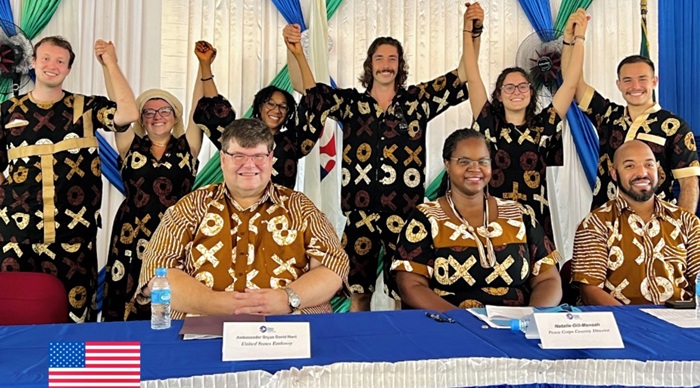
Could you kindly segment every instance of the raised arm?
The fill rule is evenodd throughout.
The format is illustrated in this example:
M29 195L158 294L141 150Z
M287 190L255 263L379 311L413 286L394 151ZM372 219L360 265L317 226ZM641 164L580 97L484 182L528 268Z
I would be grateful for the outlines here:
M95 42L95 53L103 67L105 82L109 98L117 104L117 108L114 114L114 122L116 126L121 127L125 126L137 120L139 115L138 109L136 105L134 94L119 67L117 61L116 51L112 42L106 42L100 39Z
M216 87L212 79L211 81L202 81L205 77L202 76L202 67L209 68L209 76L212 77L211 72L211 64L215 58L217 51L208 42L200 41L195 44L195 52L200 64L195 83L192 99L191 108L185 135L191 151L192 155L197 158L202 146L203 133L200 127L196 125L193 118L196 107L204 92L204 83L211 83L215 89Z
M466 80L469 86L469 99L472 110L473 118L477 117L488 100L488 96L478 68L478 52L480 44L480 37L483 26L484 11L478 3L471 4L467 3L467 9L464 14L463 49L463 53L460 67L464 68Z
M300 65L296 56L292 51L289 44L297 45L301 46L301 28L299 24L288 24L283 30L283 36L288 48L287 55L288 63L288 70L293 89L302 94L305 90Z
M115 99L115 94L111 79L109 72L103 58L103 55L109 61L110 56L116 58L114 45L106 42L102 40L98 40L95 45L95 55L103 70L106 90L109 98L111 99ZM135 135L131 127L122 132L115 132L115 141L118 153L123 158L124 158L133 140Z
M554 95L552 104L559 117L564 118L574 97L578 94L579 84L582 88L581 93L585 92L586 86L582 76L582 70L584 55L585 35L588 23L589 17L582 8L580 8L570 16L565 27L565 35L562 53L562 68L563 82L561 86Z
M211 65L216 55L216 50L212 45L205 41L198 41L195 46L195 53L199 60L201 76L200 80L202 83L204 97L216 97L219 93L214 81L214 77L212 72Z
M283 30L283 37L288 49L288 55L291 54L294 59L293 61L288 57L288 63L295 63L298 71L301 77L301 89L300 91L294 83L299 81L292 78L291 64L290 67L290 76L294 89L302 94L305 94L306 90L315 86L316 82L304 53L300 37L301 37L300 26L297 24L288 24Z
M586 19L585 21L586 25L590 16L586 15L582 8L573 13L567 22L563 36L564 43L564 47L574 48L578 40L585 40L585 36L581 39L576 38L576 25L577 21L584 23L581 19L581 15L584 15ZM582 69L576 85L575 100L580 103L584 96L586 91L589 87L584 78ZM566 76L569 65L574 65L574 63L570 60L574 50L563 50L561 59L562 69L562 73ZM583 54L581 57L581 66L583 62ZM567 45L568 42L571 46Z

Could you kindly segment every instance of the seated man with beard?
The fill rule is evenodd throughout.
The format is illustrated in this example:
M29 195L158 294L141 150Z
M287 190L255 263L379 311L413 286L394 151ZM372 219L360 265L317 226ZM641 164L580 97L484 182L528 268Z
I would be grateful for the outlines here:
M619 147L615 153L611 175L617 186L617 197L591 212L579 225L575 236L572 266L572 282L579 284L583 303L590 305L653 304L662 304L667 300L692 300L696 274L700 271L700 220L693 214L679 207L659 199L655 193L659 185L659 165L648 145L638 140L632 140Z

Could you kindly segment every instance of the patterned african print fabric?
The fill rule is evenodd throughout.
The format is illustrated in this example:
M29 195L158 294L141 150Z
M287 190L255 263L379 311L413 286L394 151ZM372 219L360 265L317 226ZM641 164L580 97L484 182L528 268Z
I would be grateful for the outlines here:
M489 185L489 193L494 196L517 201L541 224L550 241L554 242L550 211L547 192L546 166L563 166L562 121L551 104L537 115L530 126L517 126L500 120L491 102L486 102L474 125L474 129L483 133L491 145L492 165L492 175Z
M650 147L660 165L658 194L660 199L676 204L672 189L673 179L700 175L700 168L694 136L690 128L683 119L664 109L657 104L632 121L625 107L607 100L590 87L578 105L597 129L599 140L599 160L596 184L594 188L591 209L595 209L615 197L616 188L610 174L614 153L623 143L635 139L643 141Z
M163 155L158 161L150 151L152 143L148 137L135 137L124 159L119 158L120 171L126 192L126 197L120 206L114 221L106 271L107 275L103 303L103 319L107 321L125 320L125 309L135 292L140 273L143 253L150 238L160 223L161 218L166 209L174 204L186 194L190 192L195 179L198 161L192 154L185 135L176 138L171 136ZM150 320L150 310L145 305L142 311L131 316Z
M447 203L442 196L439 200L419 205L408 218L399 238L396 255L392 264L392 271L404 271L419 274L429 279L429 287L437 294L450 303L461 308L482 307L486 304L520 306L529 304L530 291L528 283L531 278L555 266L561 257L546 237L541 226L515 202L496 198L498 218L488 224L488 233L472 229L456 218L446 214ZM485 268L481 266L478 239L484 247L487 241L482 233L487 233L495 249L496 263L492 268Z
M591 212L579 225L575 237L572 264L572 281L600 287L624 304L661 304L668 300L692 300L695 276L700 270L700 220L694 215L676 206L654 197L654 213L651 220L646 223L633 211L622 197L618 197Z
M92 321L96 319L94 309L95 285L97 281L95 246L96 233L101 221L100 214L102 187L100 163L94 132L100 127L112 131L126 129L114 127L113 119L117 104L103 97L78 95L64 91L64 98L54 103L35 102L29 93L4 102L1 107L2 127L0 131L0 172L9 166L5 182L0 186L0 270L39 271L54 274L62 281L72 302L69 307L70 319L76 322Z
M310 89L300 103L300 113L308 116L307 121L314 122L320 117L323 125L327 117L342 123L343 133L341 208L346 214L350 212L363 218L378 217L385 221L397 222L401 225L390 227L400 230L406 215L417 205L423 201L425 192L426 130L428 122L450 107L465 101L468 97L467 85L461 83L456 69L431 81L399 89L385 112L367 90L361 93L355 89L335 89L321 83ZM368 231L361 230L366 220L359 220L353 224L347 224L343 239L352 243L346 245L346 251L351 258L351 279L350 290L354 293L371 293L373 288L377 259L366 254L351 239L360 233L374 244L373 254L377 254L381 245L390 254L396 241L394 232L388 233L383 225L378 227L368 226ZM389 272L384 270L385 294L399 300L395 284Z
M283 128L274 135L275 148L273 152L273 161L272 182L293 189L296 182L298 160L310 153L323 131L323 125L319 116L310 121L306 121L306 114L289 111L292 126ZM207 134L212 133L212 140L218 140L223 128L235 119L235 113L229 101L220 95L212 98L201 98L194 113L194 120Z
M167 210L144 255L144 261L137 290L141 290L154 275L157 267L179 268L210 288L217 291L242 291L246 289L273 288L282 288L309 271L312 257L340 276L346 285L348 272L348 257L342 249L333 227L320 210L303 194L279 185L271 184L261 199L249 208L244 209L231 198L224 183L210 185L188 194L174 206ZM328 302L318 306L301 309L301 313L320 313L333 311ZM142 304L150 302L149 298L137 293L136 303ZM182 319L185 314L179 311L172 311L172 319Z

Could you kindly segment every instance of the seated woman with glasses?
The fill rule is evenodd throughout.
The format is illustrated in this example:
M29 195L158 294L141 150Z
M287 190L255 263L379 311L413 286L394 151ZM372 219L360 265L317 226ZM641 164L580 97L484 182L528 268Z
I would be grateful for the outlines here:
M546 166L559 166L563 164L562 120L571 105L582 70L583 56L583 42L588 20L583 10L579 10L570 17L567 23L561 61L563 68L563 83L554 95L549 106L537 114L538 92L526 71L517 67L506 68L499 75L489 103L479 70L477 58L478 50L472 41L465 41L466 70L469 87L469 99L474 117L474 128L485 134L490 143L494 161L490 190L493 195L519 202L542 224L549 239L554 242L547 192ZM469 6L465 19L465 29L470 28L481 33L484 13L477 2Z
M141 311L126 311L134 294L141 268L141 257L152 234L159 224L162 214L193 188L203 136L202 130L196 126L190 118L185 132L183 107L179 100L169 92L159 89L151 89L142 93L136 100L141 115L129 130L114 135L119 155L118 164L126 192L125 197L118 210L113 225L106 270L106 283L103 295L103 320L108 321L124 320L126 315L138 319L150 319L149 305L139 307ZM209 62L213 61L216 51L206 43L197 45L195 52L199 59ZM202 85L197 81L193 96L194 104L202 94Z
M391 268L396 276L402 303L408 307L444 311L457 308L481 307L485 305L536 306L556 306L562 296L561 281L556 265L561 257L546 237L540 224L515 202L488 195L488 185L492 175L491 161L488 143L483 134L472 129L460 129L448 136L443 147L443 157L446 173L440 191L441 196L437 200L419 205L408 217L400 234Z
M298 160L310 153L323 131L321 116L315 117L310 121L306 121L306 115L297 113L297 105L293 97L290 93L275 86L271 85L262 89L255 95L252 108L252 117L260 119L269 127L274 136L275 147L273 151L274 159L272 178L272 182L289 188L294 189L296 181ZM219 94L214 81L210 66L208 69L202 69L202 80L204 84L204 96L197 105L194 115L194 121L213 133L217 132L217 128L224 128L237 117L229 101ZM304 84L308 88L315 86L315 80L304 55L301 44L291 44L287 42L288 48L298 60Z

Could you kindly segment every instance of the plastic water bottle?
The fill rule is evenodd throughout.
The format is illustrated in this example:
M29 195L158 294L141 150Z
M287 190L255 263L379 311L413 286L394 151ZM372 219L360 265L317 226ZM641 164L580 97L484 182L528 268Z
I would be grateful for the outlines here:
M529 314L524 316L519 319L511 319L510 324L511 331L519 331L523 333L526 333L530 323L530 321L533 317L532 314Z
M170 310L171 308L171 292L170 285L166 276L167 272L167 268L158 268L156 271L156 277L153 283L151 293L151 328L157 330L166 329L170 328L171 324Z
M695 314L697 319L700 319L700 274L699 272L696 276L695 283Z

